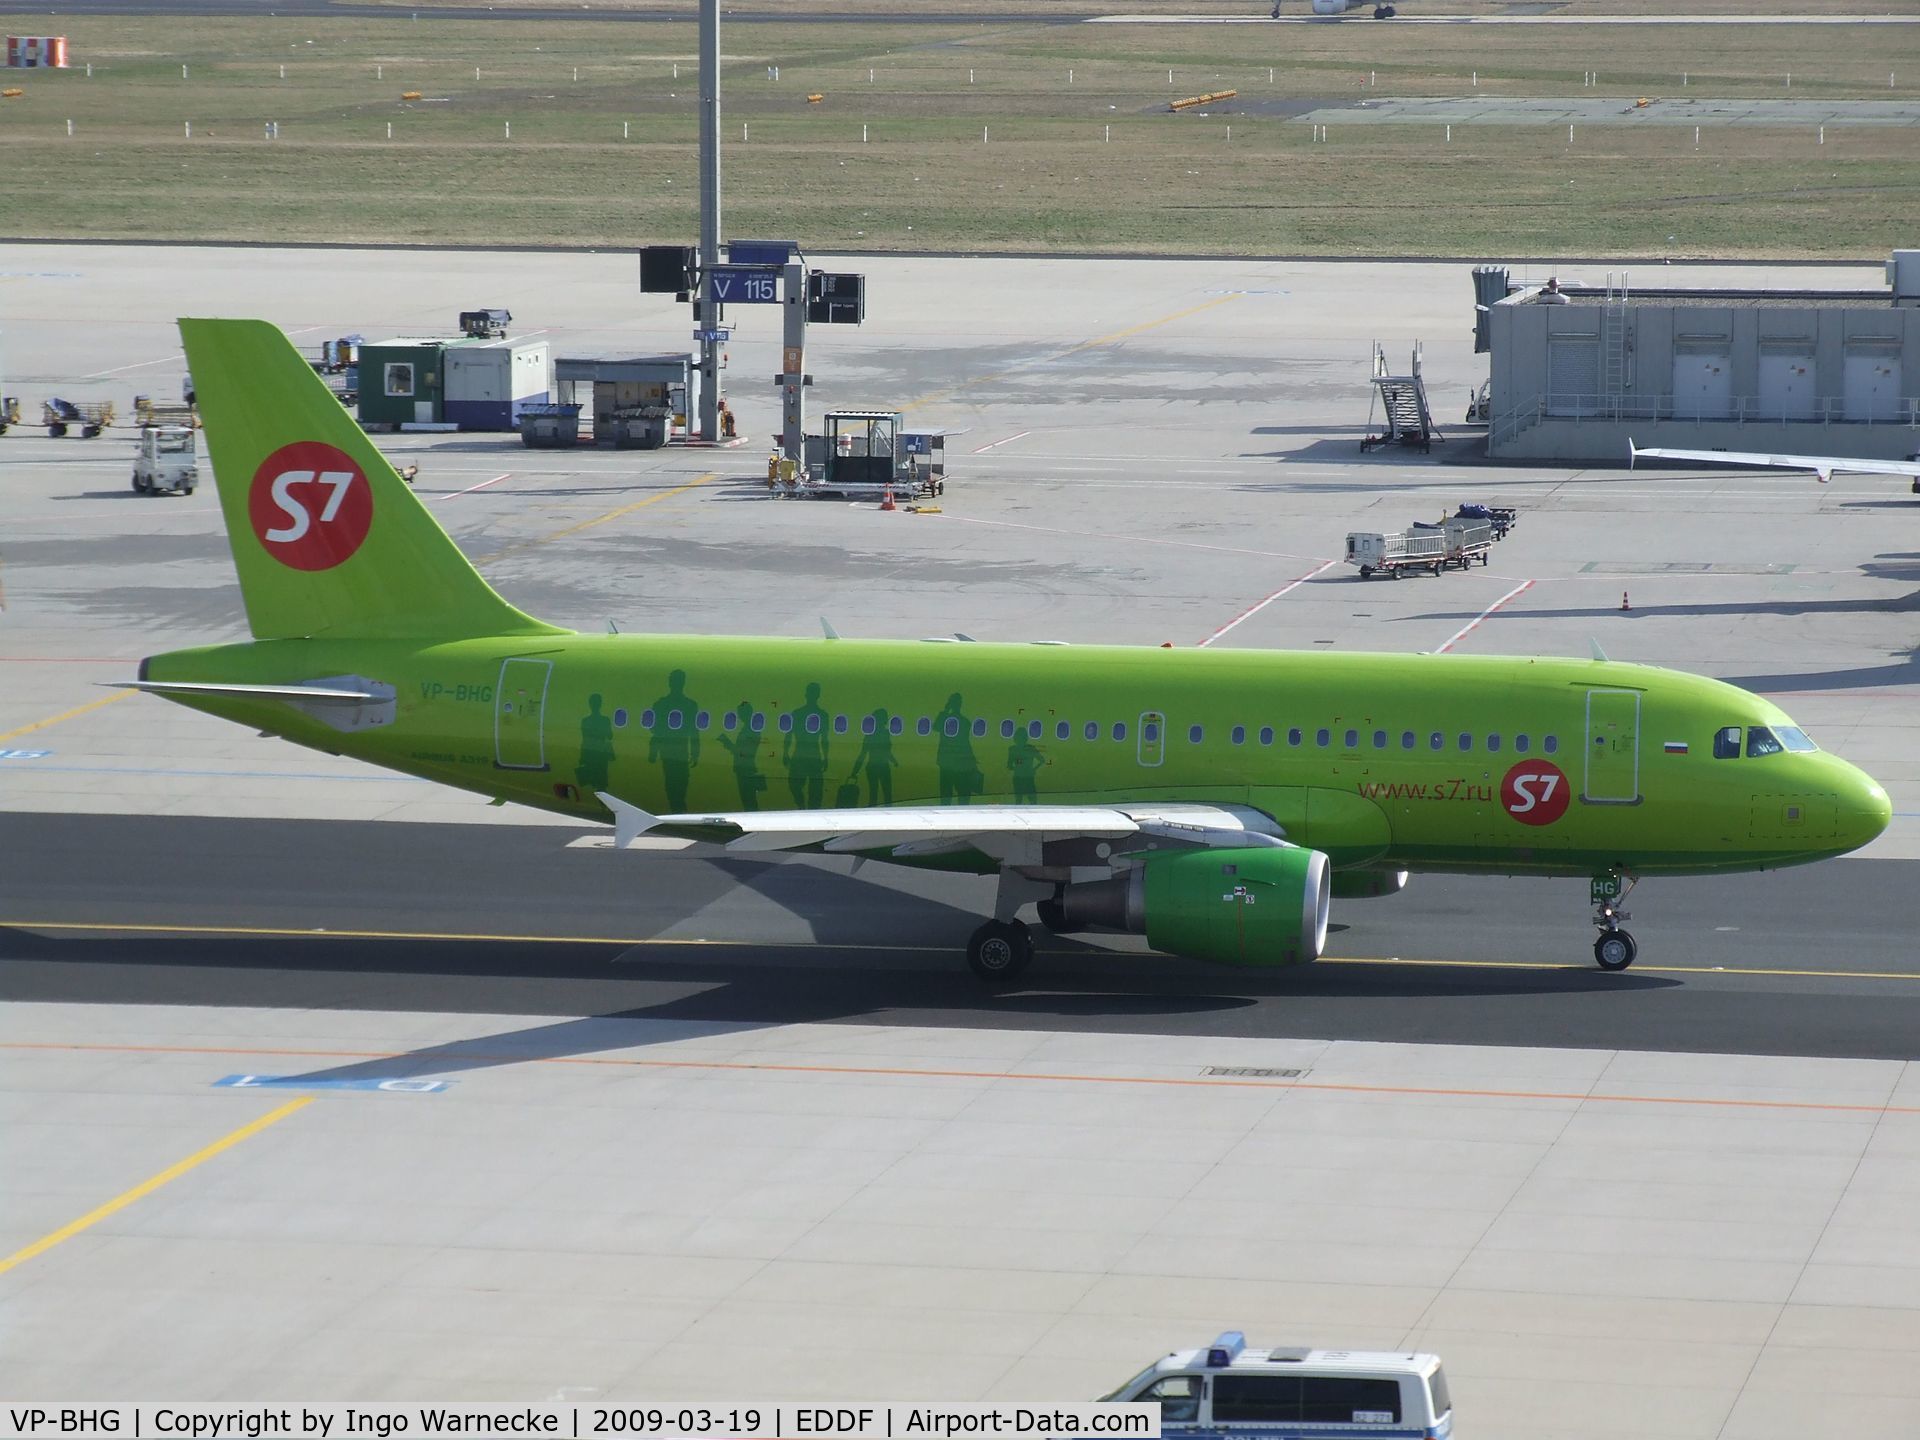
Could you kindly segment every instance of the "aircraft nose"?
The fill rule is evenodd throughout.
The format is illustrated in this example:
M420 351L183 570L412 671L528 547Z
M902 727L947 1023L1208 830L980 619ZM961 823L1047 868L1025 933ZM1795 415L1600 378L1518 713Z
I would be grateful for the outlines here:
M1843 798L1842 830L1850 849L1857 849L1871 842L1886 831L1892 819L1892 802L1885 788L1862 773L1859 783L1850 796Z

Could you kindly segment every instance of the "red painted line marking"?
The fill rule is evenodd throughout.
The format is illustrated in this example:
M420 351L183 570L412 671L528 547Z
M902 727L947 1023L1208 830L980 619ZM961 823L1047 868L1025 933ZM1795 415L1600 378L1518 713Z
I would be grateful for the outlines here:
M130 664L137 663L135 659L128 657L68 657L62 656L40 657L0 656L0 663L72 663L95 664Z
M1529 579L1508 592L1481 613L1472 621L1458 631L1433 653L1440 654L1446 653L1458 642L1498 610L1533 586L1536 581Z
M1232 619L1200 642L1198 648L1204 648L1225 635L1268 606L1306 583L1337 563L1335 559L1328 559L1310 571L1270 594Z
M460 491L450 493L436 498L445 500L449 500L487 488L509 478L513 472L505 472L487 481L476 484Z
M970 454L980 454L1025 437L1034 432L1030 430L1018 433L976 448Z

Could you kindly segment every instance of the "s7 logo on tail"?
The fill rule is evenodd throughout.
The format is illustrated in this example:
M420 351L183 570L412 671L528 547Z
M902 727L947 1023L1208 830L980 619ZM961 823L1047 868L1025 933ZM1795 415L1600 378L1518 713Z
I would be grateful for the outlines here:
M267 552L289 567L307 571L325 570L345 562L360 548L370 528L373 507L370 483L355 462L338 448L321 442L303 441L280 447L257 468L248 496L251 527Z

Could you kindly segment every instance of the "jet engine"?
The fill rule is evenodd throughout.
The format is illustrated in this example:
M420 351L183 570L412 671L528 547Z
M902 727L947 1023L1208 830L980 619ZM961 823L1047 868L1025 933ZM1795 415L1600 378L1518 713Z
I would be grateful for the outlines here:
M1122 875L1100 881L1068 883L1039 909L1044 925L1058 933L1100 929L1144 934L1155 949L1185 957L1238 966L1259 967L1308 963L1318 958L1324 947L1329 919L1331 868L1327 855L1295 846L1251 849L1209 849L1151 856Z

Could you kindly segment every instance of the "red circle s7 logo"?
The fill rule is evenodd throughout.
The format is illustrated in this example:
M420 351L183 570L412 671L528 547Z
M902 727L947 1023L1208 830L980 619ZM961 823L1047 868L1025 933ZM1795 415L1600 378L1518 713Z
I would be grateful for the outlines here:
M349 559L363 543L371 525L373 504L370 484L359 466L341 450L324 442L300 441L276 449L256 470L249 493L249 516L253 530L268 553L289 567L310 572L330 569Z
M1507 813L1520 823L1535 826L1551 825L1564 815L1570 803L1569 785L1565 773L1550 761L1530 760L1515 764L1504 777L1501 786L1501 802Z

